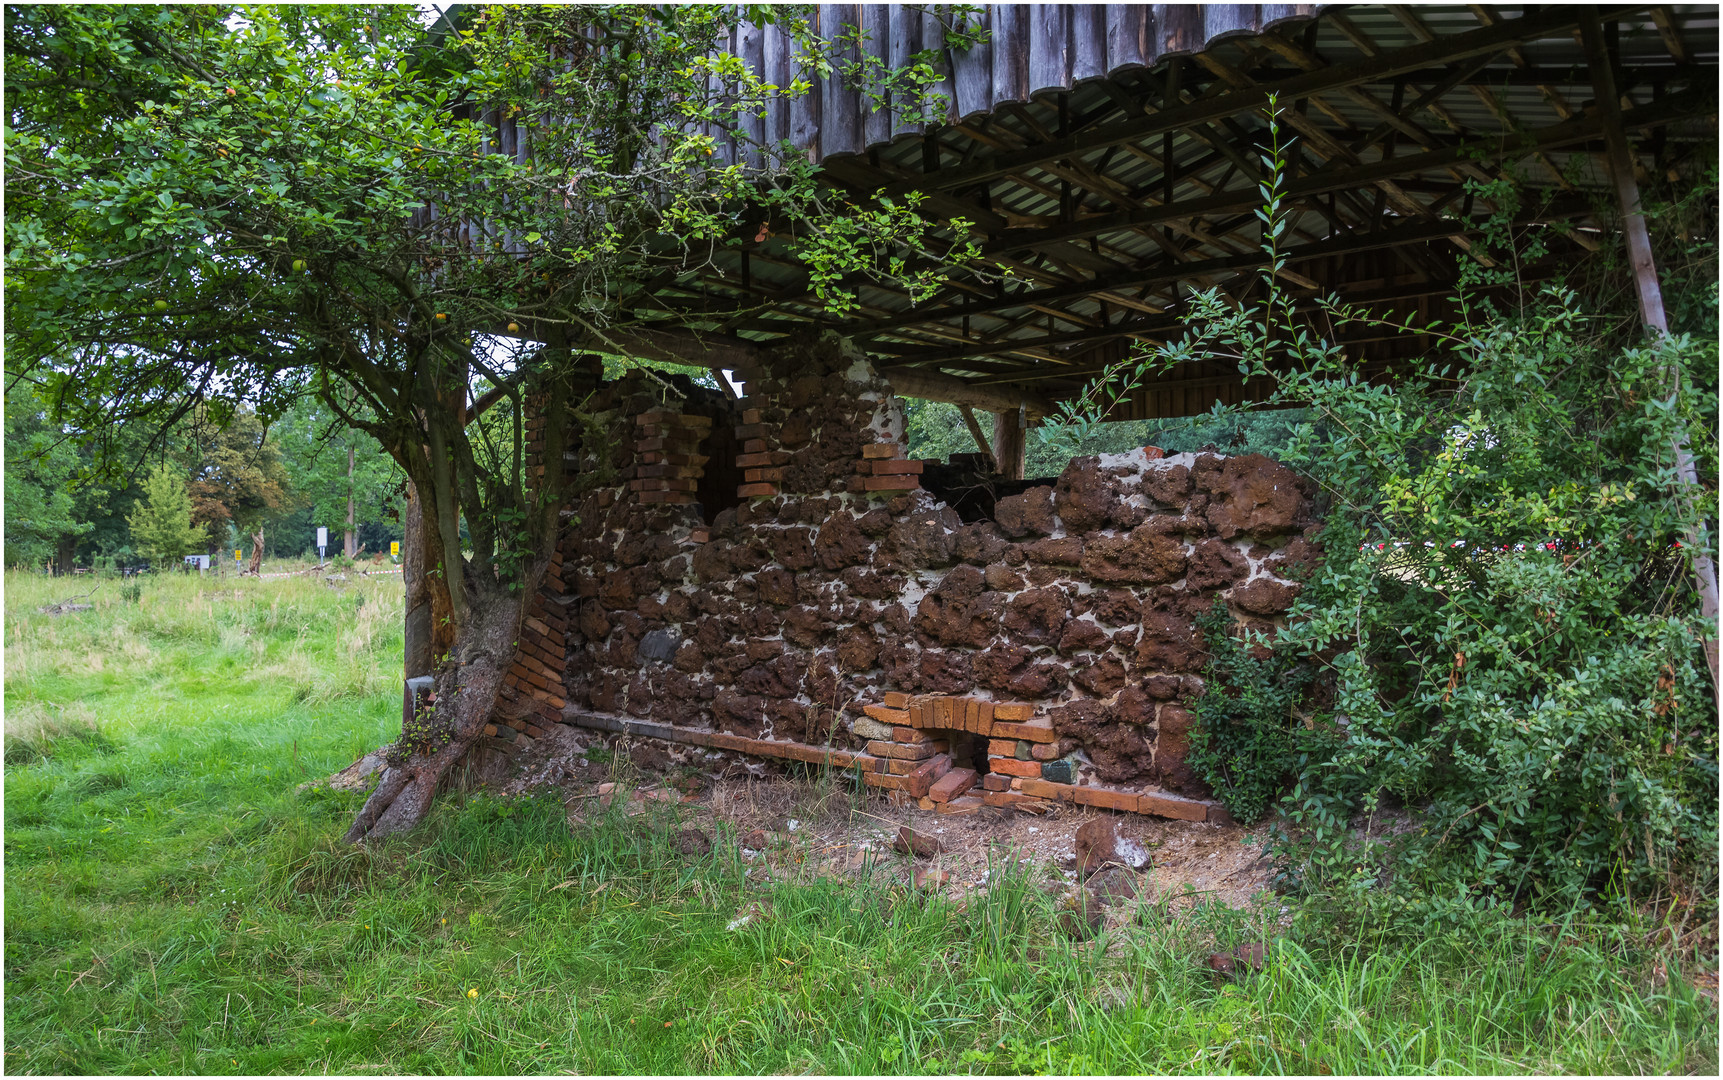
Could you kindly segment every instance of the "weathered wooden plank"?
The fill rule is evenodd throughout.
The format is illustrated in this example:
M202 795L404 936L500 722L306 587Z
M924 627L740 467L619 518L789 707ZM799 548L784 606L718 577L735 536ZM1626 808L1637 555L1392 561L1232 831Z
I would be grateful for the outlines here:
M1150 64L1157 62L1166 54L1195 52L1203 47L1204 16L1201 5L1181 4L1152 4L1157 35L1157 39L1153 44L1155 54Z
M833 49L834 71L821 79L820 124L820 149L822 157L843 154L859 153L864 145L862 126L862 100L859 90L846 86L839 68L846 63L859 61L859 53L853 45ZM847 26L859 25L858 4L821 4L819 8L819 32L828 39L836 37Z
M1107 53L1107 25L1110 8L1104 5L1090 4L1076 4L1071 8L1071 50L1070 69L1073 82L1104 76L1108 72Z
M1149 65L1154 62L1149 38L1152 19L1152 6L1143 4L1106 5L1106 64L1108 73L1124 67Z
M865 4L860 6L862 27L864 34L861 46L866 56L889 68L890 60L890 5L878 4ZM862 94L860 106L863 112L862 127L865 147L889 142L892 132L891 114L888 107L882 107L875 98L881 89L873 78L866 78L869 85Z
M1027 102L1029 95L1028 5L1001 5L994 7L993 34L990 45L993 56L993 99L995 103L1010 101Z
M1066 6L1055 4L1028 4L1030 29L1029 50L1029 92L1031 96L1044 91L1067 88L1070 84L1069 47L1069 20Z
M990 37L995 20L993 9L989 9L981 15L983 27L989 30L990 41L965 51L953 51L951 56L954 92L954 123L974 114L990 111L993 106L993 56L995 49Z
M943 104L930 102L925 110L930 113L935 124L947 124L955 120L952 51L945 45L945 24L937 10L931 5L923 9L920 28L920 49L936 51L944 58L943 77L929 89L943 100Z
M791 62L793 44L785 34L772 27L762 34L763 65L762 76L767 83L786 90L794 79ZM793 107L787 107L781 102L775 107L768 107L765 136L773 145L791 138Z
M907 5L889 5L887 9L888 17L888 37L887 64L890 69L897 70L908 66L912 55L920 50L923 11ZM924 110L920 102L894 102L889 121L889 138L894 139L902 135L917 133L922 129L917 115Z
M761 145L767 140L767 119L752 111L741 117L738 125L747 138L740 143L741 161L749 167L756 169L763 167L765 159ZM739 28L740 46L739 56L753 72L763 75L767 70L765 47L766 32L752 23L745 23Z

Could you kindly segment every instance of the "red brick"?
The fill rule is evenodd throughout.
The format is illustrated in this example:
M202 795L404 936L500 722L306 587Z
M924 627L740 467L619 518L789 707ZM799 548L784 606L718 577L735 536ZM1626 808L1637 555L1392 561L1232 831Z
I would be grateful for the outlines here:
M1024 794L1051 800L1075 801L1073 786L1031 778L1023 778L1013 783L1014 790L1021 790Z
M876 740L866 743L867 752L875 756L903 760L922 760L947 750L947 744L942 741L931 741L918 745L914 745Z
M1057 742L1058 738L1050 723L1043 719L1032 723L1023 723L995 720L992 727L992 733L995 737L1019 739L1039 743L1050 743Z
M1139 793L1136 808L1139 812L1180 820L1205 821L1208 816L1208 808L1205 802L1157 793Z
M536 739L543 738L545 733L542 729L535 725L528 723L525 727L525 733L531 737Z
M933 785L928 794L936 803L949 801L961 795L972 787L978 777L974 770L966 768L954 768L943 776Z
M1039 777L1041 773L1041 763L1032 761L1022 761L1012 758L990 757L988 763L989 769L993 772L1016 777Z
M861 454L863 459L873 460L895 458L899 452L900 448L896 443L875 443L862 446Z
M942 753L924 761L920 764L912 775L923 778L930 784L940 779L951 770L952 762L949 754Z
M879 705L869 705L864 707L864 713L868 716L883 723L895 725L902 725L912 720L911 714L905 710Z
M769 447L765 440L761 439L750 439L744 441L741 448L741 452L745 454L758 454L768 452Z
M1076 801L1080 804L1130 812L1136 811L1138 793L1121 791L1101 787L1075 786L1074 791Z
M920 486L919 480L912 476L871 476L866 478L863 484L863 490L869 492L918 490Z
M748 482L778 482L784 478L785 469L781 467L773 467L771 468L758 468L745 470L744 479Z
M916 744L929 743L933 738L925 732L911 727L895 727L893 731L893 739L899 743Z
M910 696L904 692L890 691L883 694L883 702L887 707L896 708L906 708L910 703Z
M755 408L743 410L741 417L741 422L746 425L758 424L762 422L763 418L762 410Z
M993 773L982 776L982 785L987 791L994 792L1008 790L1010 782L1009 777Z
M923 463L918 460L892 459L871 461L871 475L920 475L923 471Z
M936 812L946 815L956 815L976 813L982 808L984 804L981 798L975 795L966 795L941 803L936 803Z
M904 776L913 774L922 763L920 761L888 760L886 764L886 772L890 774Z
M862 779L867 785L892 790L901 790L913 793L912 777L898 776L882 773L864 773Z
M956 716L955 702L950 698L939 698L934 700L934 722L938 727L953 728L959 726Z
M775 459L775 455L769 452L760 452L756 453L745 453L737 455L735 461L736 466L740 468L761 467L773 466L779 464Z
M989 740L988 747L989 755L1000 757L1015 757L1017 748L1017 740L993 738Z
M743 498L766 497L778 495L778 489L775 485L766 483L742 484L738 489L738 496Z
M768 426L763 423L752 423L735 426L734 433L736 438L742 440L757 439L764 438L768 433Z
M1030 720L1034 714L1034 705L1026 703L1014 703L994 702L994 716L996 720L1019 722Z
M488 737L496 737L498 728L493 724L484 726L482 734Z

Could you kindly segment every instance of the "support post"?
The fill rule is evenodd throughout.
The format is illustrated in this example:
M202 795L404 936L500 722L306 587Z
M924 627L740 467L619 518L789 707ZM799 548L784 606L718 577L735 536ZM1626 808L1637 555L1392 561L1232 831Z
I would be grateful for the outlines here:
M990 457L994 458L994 473L999 472L998 459L994 455L991 447L970 405L960 405L959 409L966 425L979 450Z
M1643 324L1650 328L1655 341L1669 335L1666 314L1633 166L1634 158L1621 123L1620 99L1597 8L1589 5L1580 26L1606 142L1609 165L1616 192ZM1696 531L1687 537L1703 617L1714 622L1718 618L1719 602L1716 567L1709 553L1703 518ZM1689 502L1702 490L1684 432L1677 436L1673 446L1680 497ZM1717 638L1707 640L1706 655L1715 692L1719 675ZM1679 374L1672 364L1665 368L1666 389L1673 392L1679 384Z
M1006 479L1021 480L1025 478L1025 445L1027 422L1026 409L1020 405L1017 409L996 413L994 432L994 454L1000 476Z

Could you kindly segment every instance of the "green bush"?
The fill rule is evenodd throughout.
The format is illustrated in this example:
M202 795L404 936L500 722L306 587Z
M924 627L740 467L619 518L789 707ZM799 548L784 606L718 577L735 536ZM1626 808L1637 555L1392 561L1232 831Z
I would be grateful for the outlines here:
M1213 789L1232 817L1246 824L1260 820L1296 773L1297 734L1302 730L1301 713L1315 671L1309 664L1284 651L1252 656L1256 646L1232 633L1233 625L1224 602L1218 601L1213 609L1198 620L1212 658L1205 672L1205 693L1191 706L1196 721L1191 731L1188 763Z
M1719 726L1704 650L1717 628L1700 614L1691 555L1702 546L1715 560L1717 353L1715 227L1688 228L1675 273L1684 291L1705 293L1708 304L1679 303L1675 335L1646 342L1637 311L1620 311L1622 273L1603 266L1593 283L1613 280L1615 309L1554 286L1510 313L1477 302L1472 286L1512 284L1503 270L1542 258L1548 232L1511 233L1520 194L1506 181L1479 193L1496 212L1494 270L1472 265L1463 276L1456 324L1401 326L1330 300L1294 302L1265 270L1265 299L1241 309L1213 293L1195 295L1184 337L1104 376L1072 409L1078 429L1106 411L1109 394L1182 361L1230 355L1243 376L1275 380L1269 407L1304 407L1277 457L1309 478L1319 494L1324 560L1306 584L1270 661L1250 661L1223 644L1217 691L1199 705L1199 757L1223 798L1249 818L1265 803L1286 761L1293 780L1275 829L1290 872L1342 913L1413 912L1426 920L1463 921L1480 907L1697 902L1702 914L1716 911ZM1357 325L1434 337L1422 360L1373 381L1314 325L1338 335ZM1267 154L1264 250L1276 268L1285 224L1283 147ZM1325 703L1302 729L1288 722L1296 660L1316 667ZM1678 481L1677 445L1701 464L1698 486Z

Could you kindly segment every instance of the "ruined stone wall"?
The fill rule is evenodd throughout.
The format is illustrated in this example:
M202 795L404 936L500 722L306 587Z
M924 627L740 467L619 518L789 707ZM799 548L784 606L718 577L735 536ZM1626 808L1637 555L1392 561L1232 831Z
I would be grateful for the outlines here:
M576 450L564 467L603 483L572 506L557 566L536 601L497 727L499 738L532 738L553 721L633 733L701 749L832 763L856 770L869 784L939 801L1005 804L1057 798L1199 820L1220 813L1186 763L1191 700L1202 691L1203 647L1193 621L1220 597L1240 623L1274 627L1298 592L1295 567L1314 556L1306 492L1294 473L1260 456L1183 455L1152 460L1146 452L1075 459L1055 483L998 500L994 520L968 523L917 483L921 464L902 457L902 416L889 390L862 358L827 343L775 355L764 370L747 373L747 396L737 403L685 386L682 402L640 374L603 388L596 400L610 432L602 455ZM697 501L714 445L722 443L743 473L735 504L704 520L710 506Z

